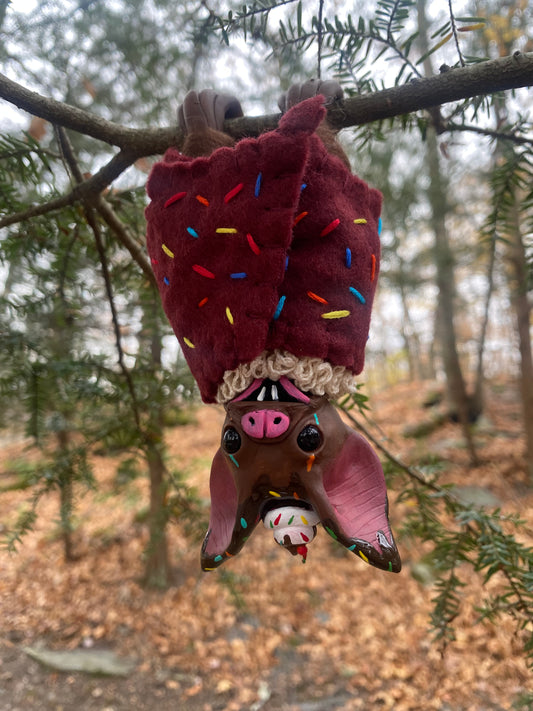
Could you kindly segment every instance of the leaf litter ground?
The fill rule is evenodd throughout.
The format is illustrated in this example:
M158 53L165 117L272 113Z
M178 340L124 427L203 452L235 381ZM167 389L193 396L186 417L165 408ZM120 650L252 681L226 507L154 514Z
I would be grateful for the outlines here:
M259 527L238 557L210 575L199 570L199 542L186 537L178 521L170 526L169 539L176 584L164 591L147 591L139 584L147 533L137 514L147 502L147 483L140 477L117 491L114 484L117 458L93 457L98 490L78 492L75 540L78 560L65 565L57 537L57 495L50 495L40 503L38 523L15 555L0 553L0 708L4 711L119 711L134 710L238 711L419 710L471 711L511 709L516 698L533 684L523 659L522 640L511 620L501 618L495 626L479 623L475 609L489 593L470 572L463 610L455 623L456 639L442 655L428 628L433 588L412 576L421 555L415 545L399 540L405 569L397 576L376 570L346 553L320 530L305 565L276 546L268 532ZM445 460L441 482L480 488L533 525L533 493L526 487L518 399L513 386L491 387L486 419L476 435L483 464L471 469L456 425L443 425L423 440L405 439L401 432L429 417L421 405L429 386L417 383L396 385L372 397L373 416L387 435L386 447L413 465L430 452ZM205 501L207 517L209 465L218 444L223 415L217 407L205 406L195 411L196 422L168 432L171 462ZM134 670L123 678L54 671L24 653L24 648L40 646L57 651L88 649L113 654L134 664ZM8 527L28 498L28 491L8 491L0 496L0 524ZM11 464L24 454L24 444L5 445L0 456L0 483L8 479ZM400 529L405 504L395 505L396 492L390 491L392 529Z

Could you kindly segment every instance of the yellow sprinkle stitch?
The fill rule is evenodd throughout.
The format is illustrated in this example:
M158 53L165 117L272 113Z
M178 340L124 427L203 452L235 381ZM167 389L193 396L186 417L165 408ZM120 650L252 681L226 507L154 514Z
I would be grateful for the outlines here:
M302 515L301 514L301 519L304 524L304 525L308 525L308 520Z
M359 554L362 559L367 563L370 561L368 559L362 551L358 551Z
M336 319L348 317L350 315L350 311L348 310L340 310L336 311L332 311L324 313L320 316L325 319Z
M226 228L222 227L216 229L216 233L223 234L232 234L237 233L237 229L235 228Z
M186 345L193 349L195 348L195 346L188 338L184 337L184 339L183 339Z
M162 248L166 255L167 254L170 258L174 258L174 253L164 244L162 244Z
M354 224L367 224L367 220L364 218L353 219Z
M230 307L226 307L226 314L227 318L231 325L235 324L234 323L234 319L230 309L228 308Z
M269 491L268 493L273 496L275 497L279 497L282 495L277 492L273 491Z

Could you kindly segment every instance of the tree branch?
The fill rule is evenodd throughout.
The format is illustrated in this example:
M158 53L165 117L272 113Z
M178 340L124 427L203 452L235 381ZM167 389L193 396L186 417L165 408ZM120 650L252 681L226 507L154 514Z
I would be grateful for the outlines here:
M340 107L331 107L328 112L329 120L335 128L339 129L385 119L428 108L436 105L462 100L470 97L533 85L533 52L524 53L516 52L511 56L449 70L431 78L416 80L408 84L345 100ZM68 128L116 146L135 155L135 159L144 156L163 153L169 146L182 144L183 136L177 126L152 129L135 129L111 122L81 109L42 96L25 88L0 74L0 97L31 113ZM275 129L279 120L279 114L232 119L226 122L224 128L228 134L237 139L247 136L256 136L265 131Z

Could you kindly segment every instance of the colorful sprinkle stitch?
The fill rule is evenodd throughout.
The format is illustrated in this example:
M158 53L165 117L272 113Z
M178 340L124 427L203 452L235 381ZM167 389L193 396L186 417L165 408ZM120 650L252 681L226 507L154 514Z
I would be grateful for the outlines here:
M240 183L227 193L224 198L224 203L227 203L232 199L243 189L244 185L243 183Z
M215 233L224 234L232 234L237 233L237 229L235 228L217 228Z
M295 516L293 514L288 521L288 525L291 525L293 521Z
M340 310L336 311L333 311L322 314L321 317L325 319L336 319L348 317L350 315L350 311L348 310Z
M287 296L283 295L279 300L275 312L273 316L273 320L277 320L279 317L284 306L285 301Z
M390 560L388 563L388 568L389 572L392 572L392 563Z
M239 464L235 457L231 454L229 456L230 458L237 468L239 468Z
M234 323L234 319L231 311L228 306L227 308L226 306L226 316L230 324L233 325Z
M261 186L262 178L262 174L260 171L259 173L256 180L254 192L254 195L256 198L259 197Z
M330 528L326 526L325 527L325 528L329 535L335 539L336 540L338 540L338 538L334 531Z
M353 219L354 224L367 224L367 220L364 218Z
M200 308L204 306L208 301L209 300L208 297L204 297L198 304L199 309Z
M234 273L230 274L230 277L233 279L243 279L247 277L247 273L245 272L237 272L239 273Z
M221 562L219 561L223 560L223 556L219 555L218 555L214 558L214 562Z
M307 294L309 298L323 304L327 304L328 302L327 300L314 293L315 292L308 291Z
M249 245L254 254L259 255L260 253L260 249L259 247L254 240L251 234L247 233L246 237Z
M340 219L337 218L334 220L321 231L320 236L321 237L325 236L331 232L338 227L340 223Z
M320 423L319 422L318 416L315 412L314 414L314 418L317 425L318 427Z
M197 239L199 238L199 236L197 232L191 227L187 227L187 232L193 237Z
M376 257L373 253L371 256L371 281L373 281L375 277L376 267Z
M353 287L349 287L349 291L363 304L367 303L363 295L357 290Z
M164 204L164 208L166 208L186 196L187 192L179 192L167 199L165 203Z
M289 263L289 256L287 256L285 260L285 271L287 271Z
M275 497L279 497L282 495L277 492L270 490L268 493L273 496Z
M356 546L356 544L352 544L352 545L348 547L348 550L353 551L355 550Z
M213 571L217 568L205 567L202 569L205 571Z
M307 460L307 471L309 472L311 469L313 465L315 459L315 455L313 454L309 456L309 457Z
M309 537L307 536L302 532L300 532L301 537L304 542L309 542Z
M378 236L380 236L382 231L382 221L381 216L378 220Z
M244 517L241 517L240 521L242 528L246 529L248 525L247 522Z
M188 338L184 337L183 339L185 343L189 348L194 349L195 347L195 346Z
M196 264L192 266L192 269L200 275L206 277L206 278L215 279L215 274L205 268L205 267Z
M279 524L281 517L281 512L276 518L274 521L274 525L277 526Z
M209 201L204 197L200 195L197 195L196 198L200 203L206 206L209 206Z
M302 515L301 514L301 519L304 524L305 525L309 525L308 522L308 520Z
M367 564L369 561L366 555L361 551L359 551L359 555Z
M304 182L301 186L301 191L303 191L307 186L306 182L305 184Z
M163 280L166 285L169 285L170 283L167 277L164 277Z
M346 260L346 266L347 268L351 268L352 258L351 250L350 248L346 248L346 256L345 254Z
M157 265L158 264L158 260L157 260L153 258L152 257L151 262L153 265Z
M162 244L162 249L166 255L173 259L174 257L174 253L164 244Z
M305 212L300 213L295 219L293 223L293 227L294 227L304 218L308 215L308 211L303 211Z

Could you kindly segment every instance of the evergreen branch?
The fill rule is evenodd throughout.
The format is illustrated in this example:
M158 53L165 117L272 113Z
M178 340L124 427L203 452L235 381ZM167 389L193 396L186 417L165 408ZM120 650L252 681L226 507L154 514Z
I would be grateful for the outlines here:
M505 140L520 145L528 145L533 146L533 138L529 138L525 136L520 136L513 132L505 132L482 128L474 125L464 124L457 124L446 122L444 124L444 131L455 132L462 132L462 131L475 133L479 135L486 136L498 140Z
M465 63L459 44L458 35L455 17L454 12L453 14L452 0L448 0L449 13L452 32L456 48L461 66L464 67Z

